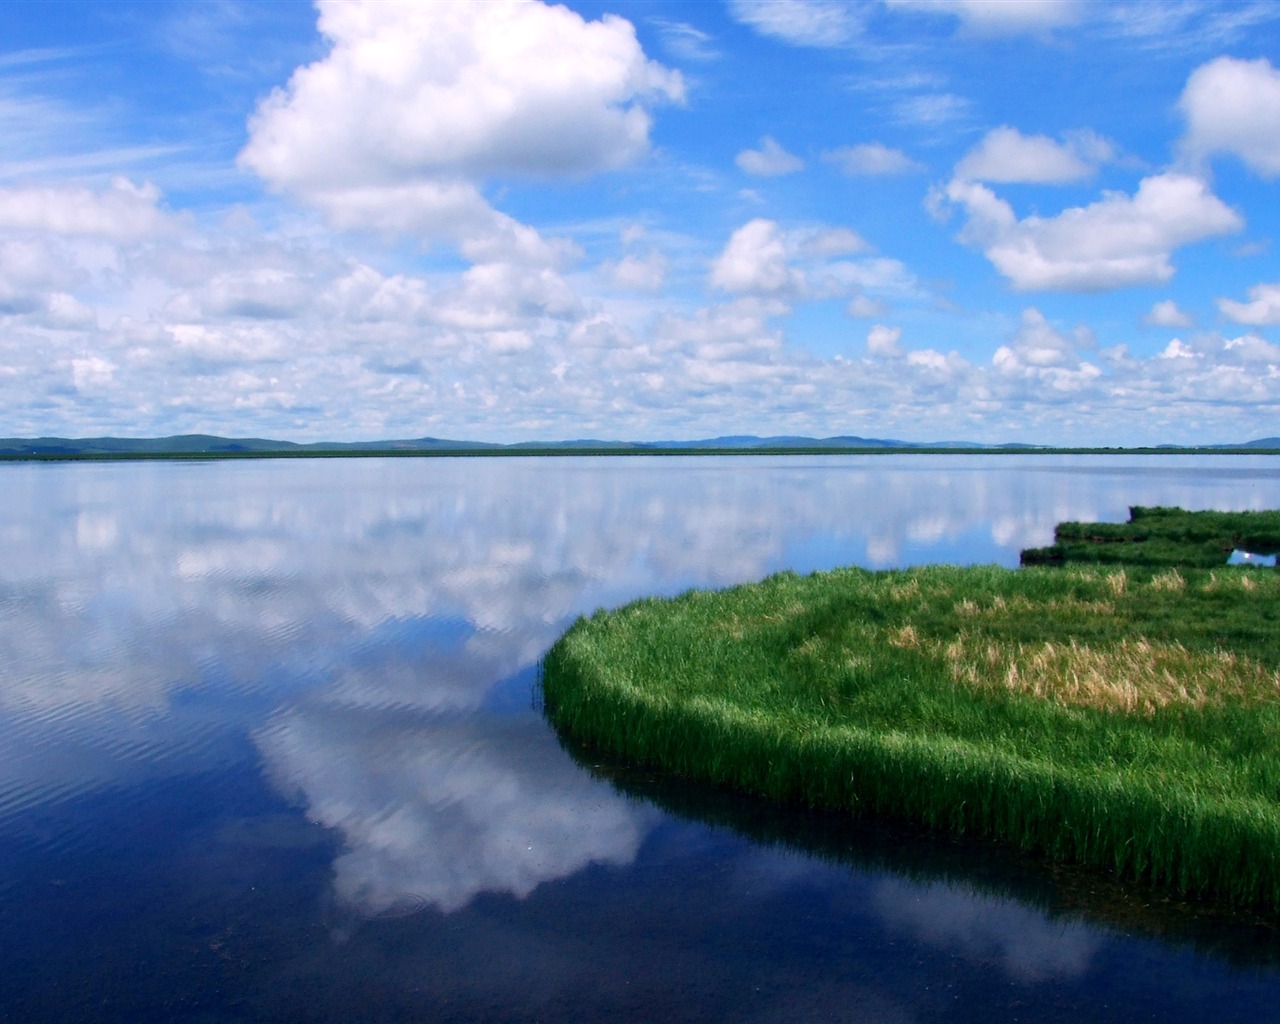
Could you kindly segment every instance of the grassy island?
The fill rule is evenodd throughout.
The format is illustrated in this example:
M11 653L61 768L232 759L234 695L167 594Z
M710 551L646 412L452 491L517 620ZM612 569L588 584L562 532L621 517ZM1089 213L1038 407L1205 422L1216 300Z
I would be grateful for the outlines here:
M680 776L780 801L901 817L939 828L994 836L1053 858L1083 863L1187 893L1280 910L1280 572L1247 567L1152 566L1139 563L1022 568L936 566L888 573L850 568L802 577L790 572L729 590L642 601L577 622L545 657L543 687L548 715L565 736ZM1276 538L1255 536L1255 549Z

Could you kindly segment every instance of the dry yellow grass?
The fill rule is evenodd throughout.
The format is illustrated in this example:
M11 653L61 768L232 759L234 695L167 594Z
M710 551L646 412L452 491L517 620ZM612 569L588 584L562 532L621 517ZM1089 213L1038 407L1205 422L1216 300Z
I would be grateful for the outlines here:
M1253 660L1227 651L1193 652L1176 643L1157 643L1142 637L1096 648L1076 642L1003 645L962 635L939 646L955 681L974 687L1005 690L1049 700L1064 706L1087 707L1105 711L1150 714L1171 704L1196 708L1235 702L1273 701L1280 698L1280 673Z
M1186 580L1176 569L1172 569L1153 577L1150 584L1153 589L1169 591L1182 591L1186 589Z

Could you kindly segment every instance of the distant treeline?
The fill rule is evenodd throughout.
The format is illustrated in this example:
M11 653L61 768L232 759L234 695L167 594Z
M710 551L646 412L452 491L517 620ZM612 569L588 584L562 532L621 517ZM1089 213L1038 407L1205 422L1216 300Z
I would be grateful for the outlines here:
M426 437L402 440L298 443L265 438L228 438L214 435L190 434L158 438L67 438L53 437L0 439L0 460L251 458L369 456L439 456L484 455L509 456L576 455L872 454L916 453L925 454L971 454L994 453L1029 454L1280 454L1280 437L1264 438L1239 444L1199 446L1103 447L1058 447L1013 443L990 445L961 441L920 443L846 435L824 438L737 435L690 441L610 441L593 439L505 444Z

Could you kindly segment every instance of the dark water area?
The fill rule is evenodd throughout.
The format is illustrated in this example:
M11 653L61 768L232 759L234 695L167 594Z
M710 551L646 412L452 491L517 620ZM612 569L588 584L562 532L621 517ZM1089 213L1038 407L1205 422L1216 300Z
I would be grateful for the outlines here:
M971 839L932 835L906 825L774 808L634 770L562 746L537 707L537 663L574 616L636 597L854 563L879 568L941 561L1017 564L1020 548L1046 544L1061 519L1123 520L1131 504L1230 509L1280 508L1280 463L1266 457L809 457L346 460L0 466L0 1022L499 1021L1251 1021L1274 1019L1280 1000L1280 920L1183 902Z

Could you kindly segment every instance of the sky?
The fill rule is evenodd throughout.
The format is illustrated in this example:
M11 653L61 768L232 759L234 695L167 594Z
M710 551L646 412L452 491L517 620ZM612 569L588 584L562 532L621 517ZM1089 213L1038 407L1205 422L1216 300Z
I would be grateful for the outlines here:
M769 0L606 2L145 2L0 4L0 436L154 436L198 432L307 441L435 437L478 440L691 439L740 434L1111 445L1241 442L1280 434L1280 3L1044 0Z

